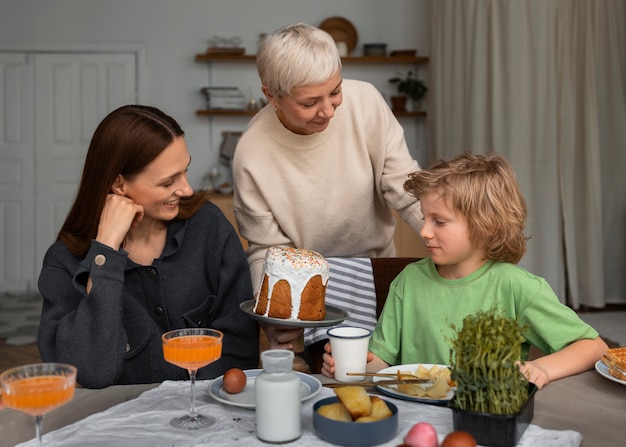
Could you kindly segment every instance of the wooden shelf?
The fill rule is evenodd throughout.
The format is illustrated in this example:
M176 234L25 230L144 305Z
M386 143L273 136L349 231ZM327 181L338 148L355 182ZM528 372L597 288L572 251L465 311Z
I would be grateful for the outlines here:
M343 63L374 64L417 64L428 63L429 57L414 56L350 56L341 58ZM194 57L196 62L209 62L216 61L239 62L250 62L255 61L256 55L217 54L198 54Z
M255 115L258 111L250 110L224 110L218 109L210 110L204 109L202 110L197 110L195 115L202 116L251 116ZM426 111L421 110L419 111L392 111L396 117L417 117L426 116Z
M421 56L349 56L341 58L344 64L376 64L380 65L405 64L410 64L415 65L428 63L429 58ZM217 53L213 54L205 53L195 54L195 61L208 63L213 62L254 62L257 55L243 54L223 54ZM205 109L196 111L197 116L252 116L258 112L254 110L242 110ZM419 111L393 112L398 117L426 117L426 111Z
M252 116L258 112L254 110L238 110L216 109L203 109L196 111L196 115L201 116Z
M419 64L428 63L429 57L413 56L349 56L341 58L343 63L351 63L374 64Z
M255 55L251 55L223 54L208 54L197 54L195 57L195 61L198 62L224 61L235 61L233 62L242 61L240 62L248 61L250 62L255 61L256 57Z

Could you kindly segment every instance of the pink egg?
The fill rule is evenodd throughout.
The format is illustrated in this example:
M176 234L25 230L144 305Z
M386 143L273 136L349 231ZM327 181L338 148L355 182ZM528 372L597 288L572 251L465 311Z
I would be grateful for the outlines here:
M419 422L410 429L404 439L405 443L413 447L438 447L438 438L436 430L430 423L424 422Z

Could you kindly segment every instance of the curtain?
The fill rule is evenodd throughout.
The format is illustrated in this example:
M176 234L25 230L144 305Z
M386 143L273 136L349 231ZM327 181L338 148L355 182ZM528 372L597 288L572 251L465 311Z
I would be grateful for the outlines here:
M626 9L622 0L433 0L430 6L432 11L429 105L429 153L431 158L448 158L464 151L479 153L498 151L513 164L527 202L529 216L526 231L529 236L528 251L519 265L547 280L562 301L576 309L581 306L604 307L606 303L626 303Z

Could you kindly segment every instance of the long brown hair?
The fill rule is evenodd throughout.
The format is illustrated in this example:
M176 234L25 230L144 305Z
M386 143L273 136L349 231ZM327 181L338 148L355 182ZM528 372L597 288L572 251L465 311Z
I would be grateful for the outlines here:
M454 210L467 219L471 240L475 246L485 248L489 258L517 264L526 251L525 223L527 216L527 207L512 166L501 155L494 153L483 155L464 153L448 161L436 160L429 169L412 173L403 186L406 191L417 198L427 192L437 192Z
M157 108L140 105L127 105L114 110L99 124L93 136L87 153L82 175L74 202L58 235L71 252L80 257L85 257L92 239L96 238L100 217L107 197L115 180L120 174L129 179L138 174L178 137L184 136L184 132L175 120ZM186 219L193 215L208 199L207 193L197 193L180 201L179 218Z

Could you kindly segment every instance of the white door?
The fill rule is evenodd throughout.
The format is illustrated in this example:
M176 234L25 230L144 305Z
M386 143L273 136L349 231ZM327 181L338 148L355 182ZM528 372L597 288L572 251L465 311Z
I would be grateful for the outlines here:
M24 207L25 220L30 223L30 228L14 218L9 226L4 224L2 229L3 245L8 241L24 250L25 259L19 270L15 264L9 267L4 260L3 271L18 277L19 281L7 282L4 277L0 278L0 291L22 291L36 289L36 282L45 252L55 239L73 199L76 190L91 137L98 123L111 111L120 106L137 102L137 77L136 54L130 53L35 53L30 56L32 71L30 86L31 97L26 96L25 100L30 100L30 144L22 144L19 149L22 155L24 164L29 164L31 175L29 186L30 197L23 193L14 206ZM3 257L13 260L6 245L2 247ZM0 204L8 199L0 189ZM6 110L5 101L2 108Z
M34 64L28 55L21 53L0 53L0 291L18 291L31 289L34 285L34 269L33 260L35 255L34 228L35 203L34 198L34 122L33 109L34 93L33 83Z

